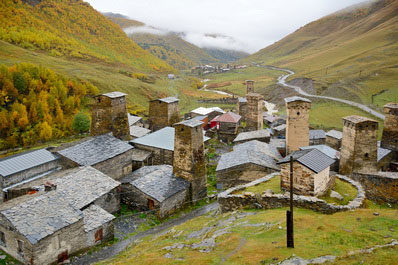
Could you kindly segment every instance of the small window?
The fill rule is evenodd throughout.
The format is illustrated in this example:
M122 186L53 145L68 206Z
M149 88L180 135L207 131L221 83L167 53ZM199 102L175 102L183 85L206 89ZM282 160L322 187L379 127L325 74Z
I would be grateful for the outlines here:
M20 240L17 240L17 251L19 255L23 256L23 248L24 242Z
M367 153L366 152L364 156L366 157L364 158L369 158L369 154Z
M181 131L184 131L184 128L182 126Z
M300 114L300 112L297 112L298 117Z
M6 246L5 233L0 231L0 245L5 246Z

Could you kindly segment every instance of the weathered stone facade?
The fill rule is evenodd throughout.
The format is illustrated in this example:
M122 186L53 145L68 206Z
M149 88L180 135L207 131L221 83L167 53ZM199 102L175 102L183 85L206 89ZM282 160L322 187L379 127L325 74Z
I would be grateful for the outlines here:
M234 186L245 184L269 174L276 171L275 169L269 168L262 166L254 164L245 164L219 171L217 171L217 184L222 186L223 190Z
M246 120L246 116L248 112L248 108L247 99L245 98L238 98L237 105L238 113L241 117L242 115L242 120L244 121Z
M149 106L149 116L150 128L153 132L168 126L172 126L172 125L180 120L179 114L178 103L178 99L174 98L167 98L163 99L159 99L150 101Z
M202 121L187 120L174 125L175 129L174 162L173 160L173 171L176 176L183 178L190 182L191 186L191 198L193 201L207 197L205 155L203 139Z
M252 93L254 93L254 82L256 81L252 80L246 80L246 84L247 92L246 92L247 94Z
M380 173L369 174L357 173L353 173L352 176L353 179L361 183L364 188L366 193L366 197L372 200L378 201L379 202L398 203L398 173L386 172L378 172Z
M125 94L118 92L106 93L108 94L99 95L94 98L95 102L92 107L91 135L101 135L110 132L112 132L115 137L126 140L129 139L129 124L127 111Z
M309 113L311 106L311 101L307 99L298 97L294 97L285 99L287 112L286 133L286 153L288 154L294 151L299 150L300 147L309 145Z
M161 165L165 164L169 165L173 165L173 162L174 152L170 150L158 148L151 146L142 145L134 142L134 146L139 149L144 150L151 152L152 152L151 159L152 157L152 161L151 165Z
M326 145L327 145L332 148L338 150L340 150L341 146L342 139L341 141L341 139L337 139L333 137L326 135Z
M245 130L248 131L252 131L259 130L263 129L263 103L264 97L259 94L254 93L250 93L246 95L247 103L247 112L245 116L246 123L246 127Z
M350 175L354 172L363 172L368 173L377 171L377 133L378 125L377 121L359 116L350 116L343 118L343 135L341 151L340 166L339 165L340 174Z
M245 185L236 186L223 192L218 195L218 202L222 212L235 211L241 209L247 209L249 208L256 209L260 208L265 209L269 209L285 207L289 206L290 201L290 197L289 193L281 194L274 194L265 192L256 194L250 192L242 194L233 194L234 192L268 181L277 175L279 173L274 173L263 178L254 181ZM293 195L293 202L295 207L310 209L319 212L330 214L341 211L347 211L357 209L363 205L365 198L365 193L360 183L342 175L337 175L336 177L354 186L358 192L356 198L351 201L346 205L342 205L330 204L323 200L313 197L298 195Z
M304 166L298 162L294 161L293 164L293 192L296 194L301 195L320 196L324 195L327 191L334 183L334 179L329 175L330 171L329 167L318 173L316 173ZM286 163L281 165L281 189L285 191L290 191L290 163Z
M398 103L389 103L384 106L384 110L385 116L383 132L381 144L381 147L392 150L397 151L398 151Z

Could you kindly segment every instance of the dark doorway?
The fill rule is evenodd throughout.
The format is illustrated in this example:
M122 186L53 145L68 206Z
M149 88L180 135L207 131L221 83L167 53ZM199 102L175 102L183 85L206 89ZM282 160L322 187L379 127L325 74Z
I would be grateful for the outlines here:
M153 210L155 208L154 201L150 199L148 199L148 206L149 210Z
M97 242L102 240L103 238L103 230L101 227L100 229L96 231L95 236L95 241Z
M69 259L68 252L69 251L65 251L61 253L58 255L58 263L60 263L64 262L64 261Z

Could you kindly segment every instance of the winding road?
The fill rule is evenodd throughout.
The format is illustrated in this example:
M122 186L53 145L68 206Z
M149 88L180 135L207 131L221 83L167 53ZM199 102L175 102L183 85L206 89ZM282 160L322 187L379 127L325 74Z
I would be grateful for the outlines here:
M324 99L331 100L339 102L356 107L380 119L384 120L385 116L382 114L372 109L365 105L347 100L343 99L326 96L323 96L310 94L304 91L301 87L288 84L286 81L288 77L295 74L296 73L292 71L287 69L270 66L266 66L256 65L259 67L267 68L269 69L287 72L289 74L282 75L278 77L278 84L287 87L294 89L296 92L304 96L308 97Z

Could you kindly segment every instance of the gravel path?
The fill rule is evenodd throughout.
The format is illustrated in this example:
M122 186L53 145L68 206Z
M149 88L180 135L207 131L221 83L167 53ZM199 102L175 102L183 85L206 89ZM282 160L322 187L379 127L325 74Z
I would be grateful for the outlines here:
M215 202L204 206L180 217L143 232L126 239L118 242L108 247L105 247L96 252L90 254L86 254L77 257L73 257L70 264L77 264L86 265L95 263L105 259L108 259L116 255L122 251L128 246L133 243L142 238L149 235L155 235L160 233L172 227L186 222L194 218L208 213L211 211L218 209L219 206L217 202Z

